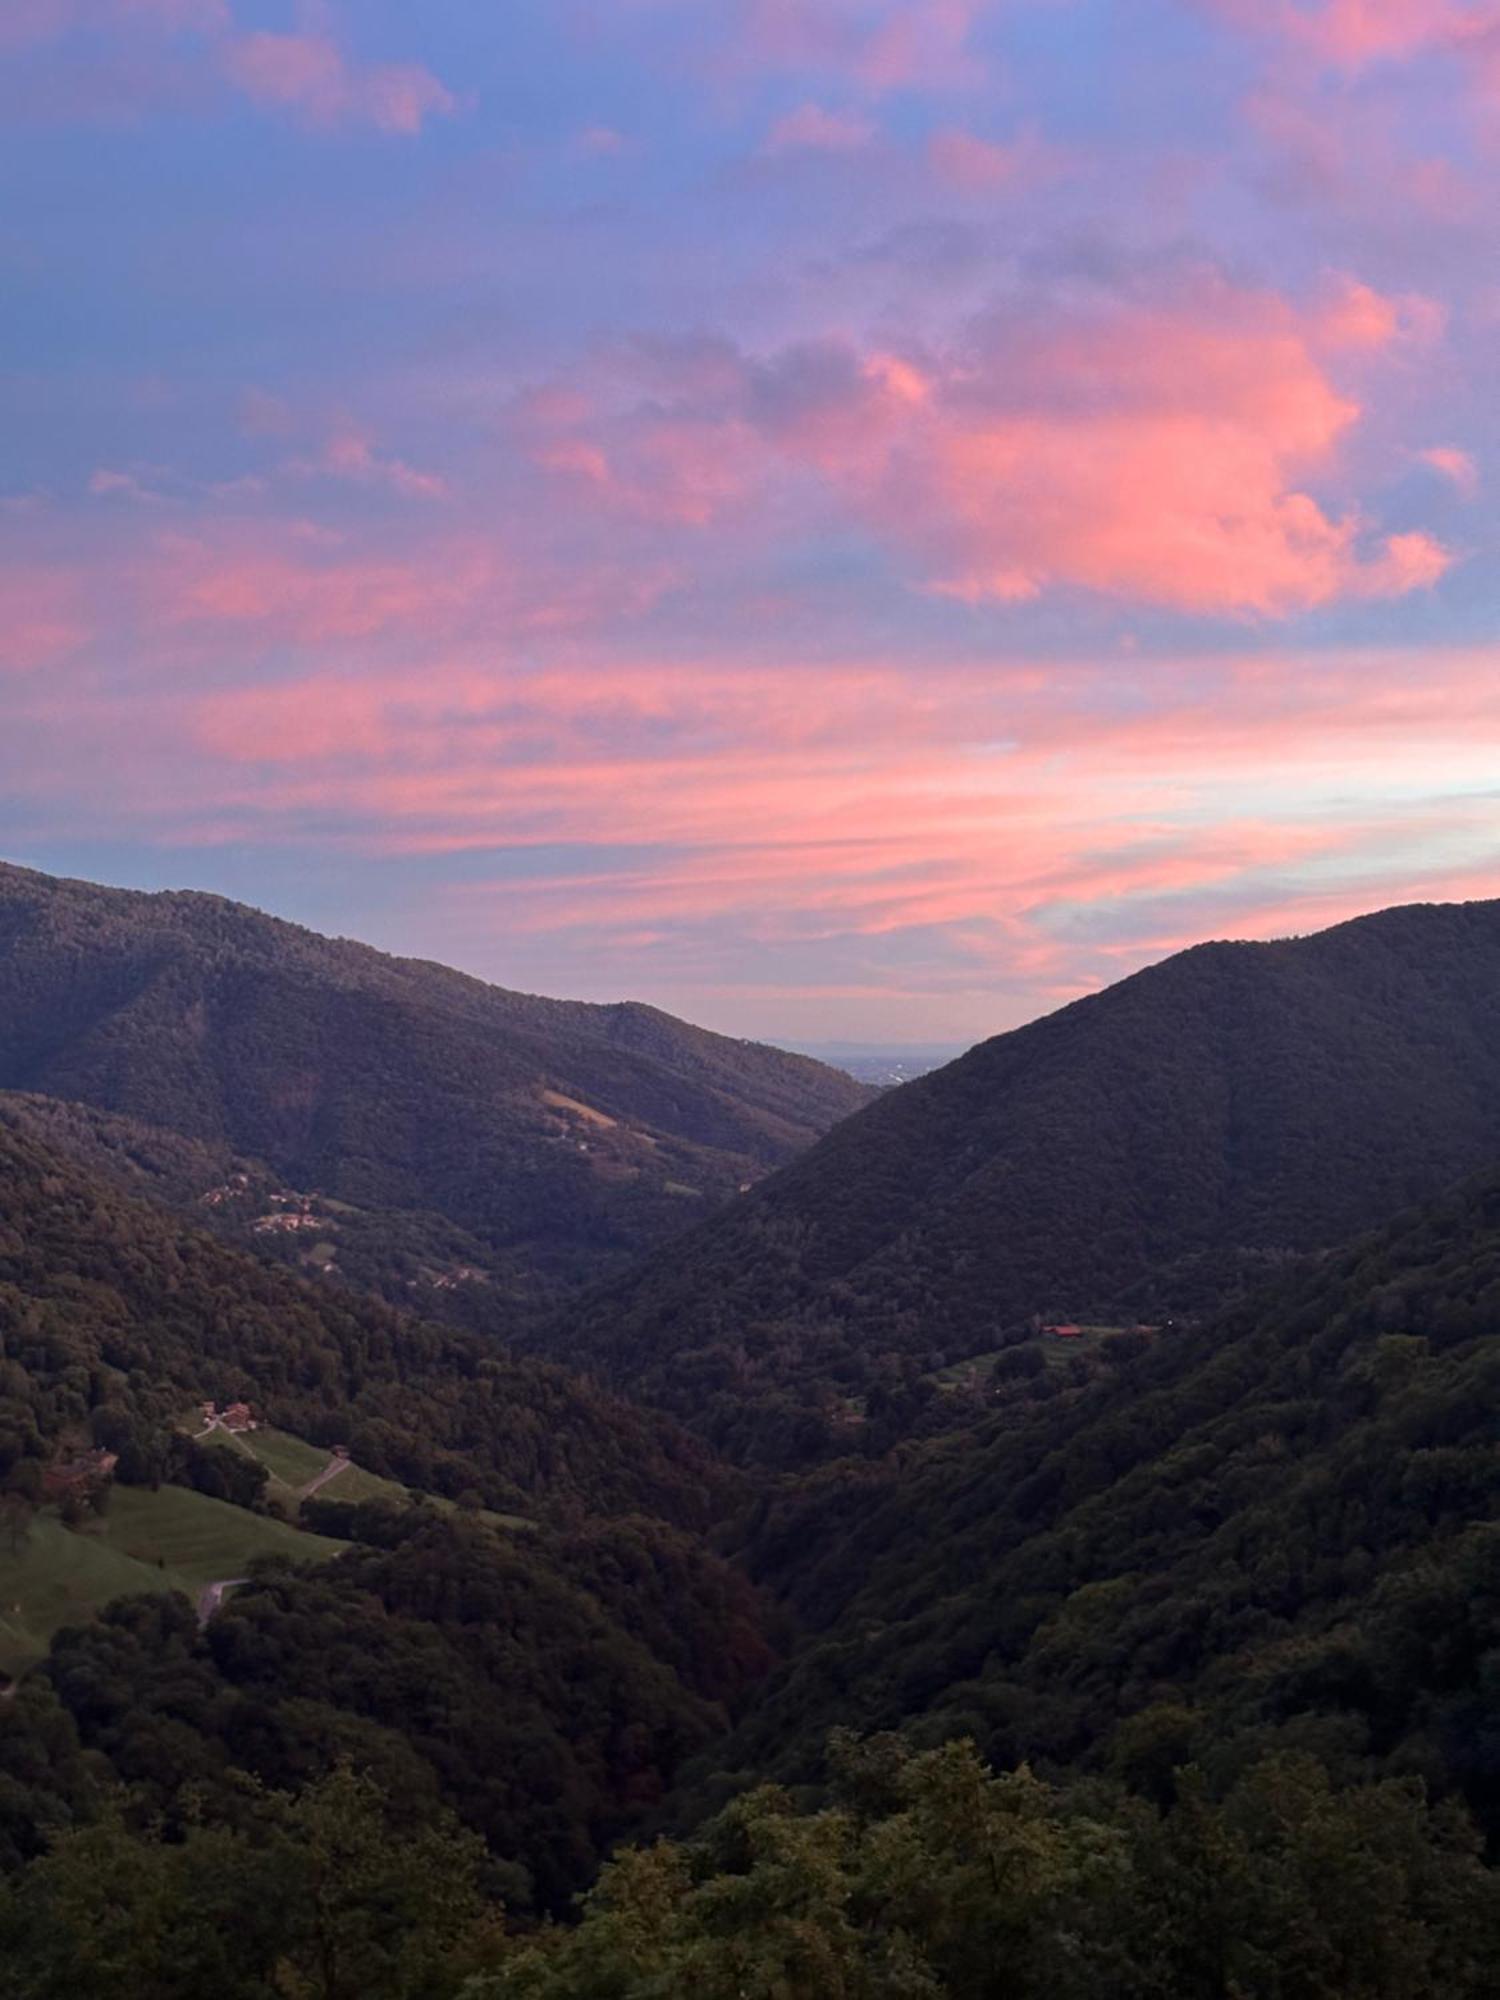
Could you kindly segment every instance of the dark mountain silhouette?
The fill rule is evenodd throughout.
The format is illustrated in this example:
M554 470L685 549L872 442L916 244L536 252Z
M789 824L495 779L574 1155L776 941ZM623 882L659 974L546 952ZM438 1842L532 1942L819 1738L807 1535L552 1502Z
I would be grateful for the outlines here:
M1330 1245L1455 1181L1500 1153L1500 903L1400 908L1297 941L1203 945L975 1050L946 1068L883 1097L731 1209L552 1329L553 1349L688 1417L738 1455L790 1462L858 1445L862 1418L914 1392L914 1378L1024 1336L1028 1323L1148 1321L1211 1308L1278 1259Z
M596 1006L516 995L433 964L396 958L312 933L211 895L114 891L0 865L0 1088L70 1099L263 1162L296 1193L310 1192L385 1215L396 1297L428 1253L392 1217L440 1218L474 1240L492 1300L523 1307L605 1273L791 1157L870 1095L847 1075L805 1058L711 1034L640 1004Z

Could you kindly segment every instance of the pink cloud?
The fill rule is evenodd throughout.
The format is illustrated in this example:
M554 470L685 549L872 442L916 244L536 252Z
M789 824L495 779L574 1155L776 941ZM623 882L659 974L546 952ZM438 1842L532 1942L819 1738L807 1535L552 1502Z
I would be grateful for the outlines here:
M390 629L402 652L377 668L358 633L346 661L227 689L202 672L89 697L37 674L16 684L29 758L12 769L0 744L10 801L57 796L61 770L79 787L76 821L182 844L252 842L378 858L569 847L578 857L565 868L528 864L517 880L449 888L441 922L462 921L471 963L488 935L562 983L632 979L649 949L653 977L773 986L790 996L836 985L870 1006L972 993L975 1030L997 1028L995 992L1067 998L1140 959L1200 935L1287 930L1402 896L1500 888L1500 812L1484 783L1499 753L1493 651L1315 657L1271 653L1146 666L1123 714L1115 670L1090 663L791 661L775 670L714 653L671 665L578 649L549 667L444 648L442 609ZM268 607L287 582L281 573L219 593L200 657L222 662L236 618L260 638L293 632ZM1404 804L1391 793L1392 766L1420 774L1421 791ZM501 955L490 969L515 981L518 957ZM115 754L127 729L138 754Z
M1500 27L1500 4L1495 0L1205 0L1213 11L1252 31L1281 38L1294 52L1351 75L1382 64L1406 62L1434 52L1477 63L1481 70L1491 70L1495 60L1492 38Z
M98 498L119 497L135 503L153 503L158 497L135 473L101 466L91 474L88 484L89 495Z
M383 486L409 497L431 500L447 497L448 488L441 476L419 470L400 458L379 453L372 439L356 425L346 423L338 427L329 437L315 460L299 465L298 470L372 486Z
M235 37L225 46L222 59L227 76L255 103L288 111L313 127L328 129L365 123L392 135L417 136L428 117L452 115L458 107L455 96L428 70L412 64L364 66L353 64L334 40L326 35L259 32Z
M279 530L260 535L237 533L215 539L174 538L163 543L150 579L153 598L168 625L224 625L252 630L309 645L368 638L402 628L437 629L472 603L493 581L494 563L482 550L445 548L441 559L418 562L408 559L348 556L335 538L289 536Z
M142 28L162 33L214 33L226 27L230 19L227 0L9 0L0 21L0 52L38 46L81 30Z
M739 45L744 55L760 67L796 71L822 70L835 73L877 95L907 88L972 84L980 73L969 46L975 22L993 7L993 0L742 0Z
M802 152L845 154L861 151L871 144L876 130L869 120L856 115L830 112L810 101L782 117L769 132L762 149L767 156L775 157Z
M965 191L986 192L1005 187L1024 177L1030 178L1037 164L1039 149L1034 140L1005 145L985 140L959 128L947 127L932 134L928 142L928 162L935 176L948 185Z
M1477 496L1480 489L1480 476L1477 463L1472 454L1460 448L1451 446L1435 446L1424 449L1417 454L1420 460L1445 478L1466 498L1472 499Z
M79 33L105 34L114 46L113 90L97 97L96 109L118 115L123 109L152 109L160 97L186 96L201 64L211 66L255 103L287 112L311 127L328 130L363 125L391 134L416 137L429 118L454 114L458 100L430 71L414 63L360 65L323 24L324 9L307 0L302 32L239 32L229 0L12 0L0 23L0 55L39 48ZM185 37L194 61L175 66L167 57ZM91 102L86 93L72 108L86 116ZM131 60L136 43L143 44L140 58Z
M1328 329L1272 298L1226 293L1169 309L1129 308L991 328L969 356L949 361L929 401L893 437L885 476L868 498L883 524L927 520L926 544L939 588L972 600L1018 601L1067 584L1191 610L1282 614L1343 596L1394 595L1435 581L1449 561L1434 539L1419 533L1380 540L1352 508L1335 515L1299 485L1299 478L1328 465L1361 411L1330 379L1316 348ZM1371 340L1378 312L1362 301L1360 341Z
M0 570L0 669L23 672L51 665L79 649L92 635L92 623L83 606L74 579L65 572L41 567L17 567Z
M1131 960L1211 930L1290 929L1300 909L1344 911L1459 884L1500 886L1500 808L1469 788L1497 753L1493 653L1425 657L1421 675L1399 654L1324 662L1269 656L1160 669L1127 719L1112 719L1100 699L1100 668L953 665L921 671L876 663L774 671L708 658L681 667L599 664L549 670L431 666L418 673L327 675L198 700L177 713L215 802L210 838L234 838L250 816L295 840L300 825L335 826L362 853L430 855L564 842L594 856L570 869L453 893L475 919L485 906L507 939L575 940L597 966L651 944L675 963L707 962L723 978L726 932L774 966L779 955L827 946L855 971L859 953L888 938L928 941L910 976L931 995L965 963L978 987L1000 971L1042 993L1072 994ZM1391 757L1419 758L1430 797L1404 813L1387 798ZM620 865L621 847L648 846L650 866ZM1279 810L1265 811L1264 773L1275 769ZM872 965L869 990L889 991L889 971Z
M816 471L829 501L910 554L916 583L971 602L1017 602L1075 587L1188 611L1281 616L1343 598L1398 596L1438 581L1451 558L1431 534L1383 535L1352 497L1334 505L1312 483L1340 479L1342 447L1358 427L1364 406L1340 375L1353 367L1366 379L1391 353L1436 337L1439 319L1422 299L1394 299L1345 278L1308 307L1207 279L1154 303L1117 297L1032 302L992 315L947 349L896 355L837 339L803 342L759 359L720 345L696 385L663 356L661 380L677 389L666 409L647 360L640 401L611 409L598 384L564 430L543 424L535 445L541 462L573 472L601 503L702 525L786 480L790 470Z
M631 150L630 141L617 129L607 125L597 124L586 127L577 134L574 143L574 149L585 157L602 158L619 156Z

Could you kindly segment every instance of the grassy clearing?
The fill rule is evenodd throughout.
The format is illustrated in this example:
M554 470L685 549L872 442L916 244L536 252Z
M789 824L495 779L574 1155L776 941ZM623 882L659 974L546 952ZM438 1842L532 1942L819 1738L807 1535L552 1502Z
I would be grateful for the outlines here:
M358 1504L367 1501L383 1501L395 1507L403 1508L411 1504L412 1496L409 1490L398 1483L351 1463L346 1470L338 1474L319 1489L318 1498Z
M63 1625L90 1619L117 1597L177 1590L194 1597L209 1582L239 1575L260 1555L283 1554L302 1561L328 1560L346 1546L186 1490L115 1487L105 1517L77 1531L67 1530L50 1510L37 1518L19 1551L0 1543L0 1672L12 1676L44 1655L53 1633Z
M262 1425L254 1431L234 1434L216 1430L205 1442L239 1449L265 1466L271 1476L266 1495L295 1518L299 1510L301 1491L328 1467L330 1451L275 1427ZM318 1489L316 1499L358 1504L378 1500L397 1508L408 1507L416 1497L410 1488L353 1463ZM535 1524L525 1517L482 1510L480 1518L490 1525L510 1530L531 1528ZM181 1430L197 1433L203 1422L196 1410L179 1422ZM427 1501L439 1511L453 1511L456 1503L431 1494Z
M330 1455L327 1450L272 1427L262 1427L253 1432L241 1434L236 1441L241 1447L267 1467L273 1479L294 1492L313 1480L326 1466Z
M85 1621L116 1597L175 1587L152 1566L133 1560L110 1547L64 1529L54 1515L35 1520L22 1548L13 1554L8 1545L0 1545L0 1672L13 1676L45 1653L53 1633L63 1625Z
M124 1557L149 1564L159 1561L190 1590L239 1573L256 1557L278 1554L300 1561L324 1561L345 1545L329 1538L313 1536L290 1525L181 1488L165 1487L152 1494L148 1489L116 1487L105 1518L86 1531Z
M484 1509L479 1509L474 1517L485 1525L510 1531L534 1531L538 1524L531 1518ZM426 1495L426 1503L444 1514L451 1514L461 1512L456 1502L441 1496Z

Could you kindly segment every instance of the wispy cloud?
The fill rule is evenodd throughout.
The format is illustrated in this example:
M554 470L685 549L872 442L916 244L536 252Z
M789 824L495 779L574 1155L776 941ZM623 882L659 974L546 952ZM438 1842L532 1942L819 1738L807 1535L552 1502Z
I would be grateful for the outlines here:
M50 96L59 117L88 114L91 107L123 110L130 101L142 112L177 103L192 88L200 106L220 78L255 104L324 131L365 126L391 135L417 136L430 118L453 115L459 100L428 68L414 62L366 63L351 53L321 0L303 0L301 26L292 33L243 28L229 0L14 0L0 23L0 60L65 44L111 57L126 53L113 89L81 93L52 88ZM163 65L160 75L153 72L153 56Z

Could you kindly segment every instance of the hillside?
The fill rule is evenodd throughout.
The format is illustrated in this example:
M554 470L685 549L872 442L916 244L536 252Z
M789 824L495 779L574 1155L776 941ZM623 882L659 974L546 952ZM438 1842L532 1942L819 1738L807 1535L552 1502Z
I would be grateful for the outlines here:
M182 1412L202 1400L244 1400L289 1432L323 1446L345 1443L363 1468L441 1495L472 1494L494 1509L573 1520L591 1512L639 1513L698 1528L724 1510L735 1489L731 1477L669 1420L630 1407L549 1365L505 1356L479 1337L418 1322L370 1300L292 1278L188 1228L155 1204L128 1198L0 1117L0 1489L45 1466L64 1447L95 1445L120 1454L119 1478L135 1485L165 1476L234 1499L236 1457L213 1441L201 1446L180 1434Z
M902 1468L832 1469L762 1509L750 1545L753 1571L779 1587L818 1633L746 1726L728 1759L755 1773L804 1774L818 1763L828 1728L913 1727L920 1742L965 1732L1004 1767L1029 1759L1041 1771L1109 1771L1159 1798L1177 1766L1195 1760L1225 1783L1255 1757L1286 1750L1315 1753L1343 1784L1381 1774L1422 1776L1434 1798L1462 1795L1493 1841L1500 1840L1500 1755L1492 1685L1500 1643L1500 1173L1339 1253L1194 1335L1166 1336L1066 1409L931 1446Z
M400 1793L417 1825L449 1806L484 1837L510 1908L560 1908L594 1870L606 1845L667 1790L683 1758L712 1742L771 1659L756 1592L703 1545L699 1533L739 1501L741 1483L662 1417L634 1411L549 1365L507 1358L480 1337L414 1322L376 1302L283 1275L90 1176L13 1123L0 1118L0 1672L26 1675L0 1702L0 1876L41 1851L58 1826L103 1812L111 1773L148 1815L181 1832L207 1807L233 1820L251 1796L247 1776L292 1788L352 1757ZM206 1426L202 1403L251 1402L262 1426L245 1439Z
M433 1231L461 1232L481 1261L469 1284L486 1289L497 1321L604 1274L792 1156L870 1096L847 1075L805 1058L711 1034L641 1005L594 1006L514 994L446 969L318 935L210 895L114 891L0 865L0 1088L72 1100L263 1163L295 1198L313 1194L377 1216L389 1253L387 1295L404 1298L413 1277L434 1266Z
M113 1492L102 1515L69 1528L50 1509L31 1519L23 1535L0 1537L0 1675L18 1676L46 1654L48 1643L60 1629L90 1620L118 1598L178 1592L197 1603L205 1589L243 1575L261 1558L278 1555L309 1564L331 1560L346 1545L337 1539L304 1533L282 1521L184 1488L164 1484L157 1490L124 1487Z
M1012 1033L879 1100L662 1259L589 1301L551 1329L549 1348L682 1415L734 1454L791 1464L860 1445L865 1420L935 1371L1055 1321L1153 1322L1212 1309L1279 1261L1344 1239L1484 1165L1500 1150L1500 903L1401 908L1298 941L1203 945Z
M297 1276L311 1276L382 1297L398 1308L496 1337L514 1329L516 1298L488 1278L489 1250L478 1238L434 1212L360 1207L317 1192L293 1189L270 1165L223 1144L209 1143L81 1103L28 1093L0 1092L0 1119L70 1159L90 1177L111 1182L129 1196L148 1198L176 1211L180 1219Z

